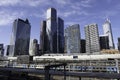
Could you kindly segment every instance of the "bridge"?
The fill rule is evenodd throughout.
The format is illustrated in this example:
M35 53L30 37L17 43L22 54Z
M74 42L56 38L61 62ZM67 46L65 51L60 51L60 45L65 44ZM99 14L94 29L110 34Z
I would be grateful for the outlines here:
M64 80L66 80L65 76L72 76L81 78L82 77L86 77L101 78L112 79L116 79L120 80L120 75L119 71L120 67L120 56L119 54L115 55L117 54L113 55L66 55L53 55L37 56L33 57L32 61L28 61L24 59L19 59L15 57L14 59L9 58L5 60L6 59L1 60L0 63L0 71L6 71L10 73L12 72L29 73L44 75L48 76L46 74L46 73L50 75L55 75L64 76ZM25 64L24 62L23 60L25 60ZM50 79L45 79L48 80ZM27 57L26 59L28 59ZM81 80L80 78L79 80Z
M96 72L97 73L91 72L74 72L66 71L66 76L70 76L83 77L88 77L99 78L112 79L116 79L120 80L120 73L110 73ZM9 68L5 67L7 68L3 67L5 68L1 67L0 66L0 71L6 71L10 73L11 72L16 72L20 73L18 72L23 73L29 73L40 74L44 75L45 73L46 72L42 69L33 69L19 68ZM64 74L64 72L63 71L51 70L50 69L49 74L54 75L59 75L63 76Z

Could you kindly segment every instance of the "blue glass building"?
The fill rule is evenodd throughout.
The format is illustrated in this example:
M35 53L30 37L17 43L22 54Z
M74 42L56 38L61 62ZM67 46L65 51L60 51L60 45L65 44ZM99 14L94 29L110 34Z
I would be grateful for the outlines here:
M27 18L25 21L21 19L16 19L13 24L12 35L11 35L10 50L10 56L26 55L29 55L29 49L30 35L31 26Z
M75 24L71 26L70 26L65 29L65 52L70 53L68 54L75 53L80 53L80 47L81 49L80 42L80 38L81 40L80 33L80 29L79 24Z
M47 44L48 48L48 51L52 53L57 53L57 13L55 9L53 8L49 8L47 11L47 22L46 20L47 23L46 32L48 39L48 46Z
M58 16L57 29L57 53L64 53L64 21L59 17Z

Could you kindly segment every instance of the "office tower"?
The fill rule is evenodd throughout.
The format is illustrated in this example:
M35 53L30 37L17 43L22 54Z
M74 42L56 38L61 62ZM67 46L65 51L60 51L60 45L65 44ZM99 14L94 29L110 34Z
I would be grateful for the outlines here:
M40 32L40 46L41 54L47 53L48 49L47 51L48 47L47 44L48 46L47 42L48 44L48 41L46 33L46 21L42 21L41 23Z
M30 56L34 56L38 54L39 48L38 42L37 39L31 39L30 42L29 50L29 54Z
M46 23L47 21L46 31L48 39L48 46L47 44L48 48L48 51L52 53L57 53L57 13L55 9L53 8L49 8L47 11L47 19Z
M27 18L25 21L21 19L16 19L13 24L12 32L10 46L10 56L26 55L29 55L29 47L30 37L30 33L31 27L29 22Z
M109 41L108 36L104 35L100 36L99 40L100 38L100 50L107 49L109 49Z
M3 56L4 54L4 45L2 44L0 44L0 56Z
M100 50L99 37L98 28L97 24L91 24L86 26L85 27L85 32L86 46L86 52L88 53L99 52Z
M9 56L10 45L6 45L5 48L4 52L4 56Z
M81 49L80 47L81 51L80 49L81 53L86 53L86 40L84 39L79 40L81 41Z
M80 29L79 24L75 24L75 25L70 26L65 29L65 47L66 51L64 52L70 53L68 54L73 53L80 53Z
M110 49L114 49L115 48L114 44L112 31L111 26L110 20L108 19L106 19L105 24L104 22L103 27L104 35L107 35L109 39L109 47Z
M64 21L59 17L58 16L57 25L57 53L64 53Z
M118 39L118 49L120 52L120 36Z

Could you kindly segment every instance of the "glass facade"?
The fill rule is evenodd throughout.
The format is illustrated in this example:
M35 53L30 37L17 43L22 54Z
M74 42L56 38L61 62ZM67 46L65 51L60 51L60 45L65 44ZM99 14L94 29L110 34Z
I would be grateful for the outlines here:
M47 11L47 24L46 31L48 39L48 46L47 44L48 48L47 50L49 51L47 52L53 53L57 53L57 23L56 19L57 17L57 13L55 9L53 8L49 8Z
M47 42L48 44L48 39L46 33L46 21L42 21L40 29L40 46L41 54L47 53L48 50L46 49L48 49L47 44L48 46Z
M100 48L101 50L105 49L109 49L109 41L108 36L102 35L104 36L100 36Z
M57 17L57 13L56 9L52 8L49 8L47 11L47 20L42 22L41 25L42 23L40 33L40 47L41 53L44 53L42 54L47 53L64 53L64 22L61 18Z
M60 18L58 16L57 28L58 26L57 31L57 53L64 53L64 21Z
M120 52L120 37L118 37L118 49Z
M20 19L16 19L13 24L13 26L11 38L11 42L10 45L11 43L10 49L11 47L10 52L10 56L24 55L28 55L29 54L28 50L29 50L30 34L31 27L29 22L26 18L26 21L24 21Z
M0 44L0 56L3 56L4 54L4 45L2 44Z
M81 48L80 43L80 29L79 24L75 24L75 25L70 26L65 29L65 48L66 50L64 51L70 54L71 53L80 53L80 46Z
M81 53L86 53L86 45L85 47L86 43L86 40L84 39L79 40L81 41L81 51L80 49Z
M111 26L110 20L108 18L103 25L104 36L105 35L107 35L109 39L109 47L110 49L114 49L115 48L114 44L112 31Z

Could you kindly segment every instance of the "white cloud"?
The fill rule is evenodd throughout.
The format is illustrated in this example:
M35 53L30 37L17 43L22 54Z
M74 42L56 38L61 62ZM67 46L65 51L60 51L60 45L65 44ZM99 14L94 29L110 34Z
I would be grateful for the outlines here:
M53 0L53 1L61 6L65 5L70 4L71 0Z
M42 13L33 13L28 16L40 18L45 18L46 17L45 13L41 14Z
M11 0L13 1L9 0L0 0L0 6L7 6L11 5L12 6L17 4L21 1L19 0Z
M91 7L91 5L90 5L92 1L93 0L84 0L82 1L81 2L81 6L86 7Z
M0 12L0 26L9 25L11 22L12 24L15 19L24 15L23 12L14 12L3 10L1 11Z
M0 6L29 6L34 7L42 5L49 4L48 1L50 0L0 0Z

